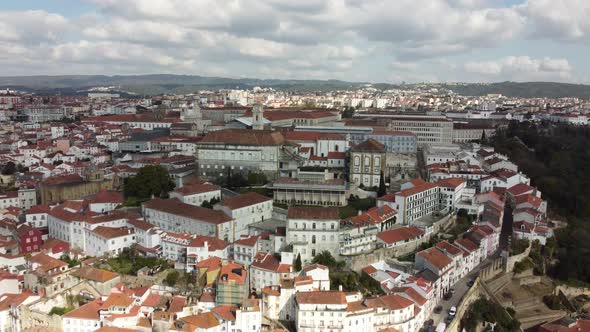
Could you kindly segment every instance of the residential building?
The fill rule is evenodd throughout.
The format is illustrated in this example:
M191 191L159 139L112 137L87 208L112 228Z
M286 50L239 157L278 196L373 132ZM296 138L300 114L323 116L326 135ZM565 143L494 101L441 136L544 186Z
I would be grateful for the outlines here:
M242 300L248 297L248 292L249 288L248 285L247 272L242 265L231 262L227 262L222 265L216 283L216 304L240 304Z

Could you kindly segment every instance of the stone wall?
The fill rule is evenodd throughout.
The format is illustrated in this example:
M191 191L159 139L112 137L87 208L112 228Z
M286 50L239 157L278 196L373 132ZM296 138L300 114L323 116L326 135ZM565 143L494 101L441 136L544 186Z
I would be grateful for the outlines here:
M504 268L504 258L500 257L493 260L488 264L481 269L479 273L480 278L484 281L490 280L494 278L498 275L503 272Z
M27 306L21 306L19 314L19 320L22 331L23 330L35 327L45 327L49 329L55 329L63 332L62 321L62 317L58 315L49 315L48 313L34 310Z
M575 297L581 295L585 295L590 296L590 288L579 287L575 287L566 285L558 285L555 289L554 293L558 295L560 291L562 292L569 298Z
M456 218L456 214L449 214L439 220L432 225L432 231L428 233L420 240L398 246L391 248L380 248L376 249L372 252L356 256L342 256L338 258L346 261L348 266L354 271L359 272L365 267L370 264L393 257L398 257L406 255L416 251L421 244L430 241L430 238L441 231L450 228L455 222Z
M478 299L482 294L480 285L481 281L479 277L477 277L474 282L474 285L466 292L461 301L457 307L457 312L455 318L446 328L445 332L460 332L460 318L464 316L472 303Z
M529 243L529 245L527 249L522 253L518 255L510 256L507 259L506 267L505 271L508 272L512 272L516 263L521 261L525 258L529 256L531 248L531 243Z

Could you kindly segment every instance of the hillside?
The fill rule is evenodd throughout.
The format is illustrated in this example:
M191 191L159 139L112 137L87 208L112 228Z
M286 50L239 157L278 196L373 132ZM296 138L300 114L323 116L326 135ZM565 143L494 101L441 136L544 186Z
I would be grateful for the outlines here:
M168 93L188 93L200 90L210 90L234 88L249 89L257 86L268 87L284 91L321 91L358 89L369 84L365 82L349 82L337 80L294 80L210 77L190 75L180 75L159 74L155 75L129 75L125 76L85 75L43 76L0 77L0 89L9 88L44 94L78 94L85 93L86 89L99 86L116 86L118 90L141 95L148 95ZM512 97L548 97L552 98L569 97L590 98L590 85L544 82L500 82L487 84L477 83L455 84L438 83L434 84L411 84L401 85L385 83L376 83L370 84L375 88L384 90L398 88L437 88L443 93L448 89L461 95L476 96L497 93Z

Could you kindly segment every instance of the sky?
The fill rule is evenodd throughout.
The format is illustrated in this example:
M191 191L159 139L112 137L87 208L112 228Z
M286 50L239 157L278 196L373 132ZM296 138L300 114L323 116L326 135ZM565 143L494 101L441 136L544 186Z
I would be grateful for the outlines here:
M293 79L334 79L369 82L463 82L546 81L590 83L590 0L21 0L0 2L0 67L2 76L102 74L106 75L175 74L234 77Z

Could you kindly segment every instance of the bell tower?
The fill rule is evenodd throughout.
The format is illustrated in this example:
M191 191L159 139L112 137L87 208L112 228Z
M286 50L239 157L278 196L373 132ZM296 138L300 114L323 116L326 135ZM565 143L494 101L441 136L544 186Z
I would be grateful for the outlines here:
M257 130L263 130L264 128L263 106L261 104L257 104L253 106L252 114L253 113L252 125L252 129Z

